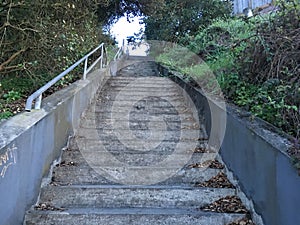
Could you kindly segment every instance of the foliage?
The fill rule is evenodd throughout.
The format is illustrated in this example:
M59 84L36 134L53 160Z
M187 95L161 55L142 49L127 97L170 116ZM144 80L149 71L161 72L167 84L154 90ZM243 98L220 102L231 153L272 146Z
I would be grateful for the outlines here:
M237 81L238 75L235 59L244 47L243 43L235 47L236 42L249 38L253 33L254 23L248 23L240 19L230 18L232 19L217 19L212 21L210 25L199 30L193 35L186 35L178 41L181 43L188 43L187 48L182 48L176 47L163 54L158 57L158 61L168 65L194 78L197 82L201 84L201 87L211 94L219 94L219 85L215 84L216 78L213 74L217 75L217 79L227 96L228 97L233 95L232 86L232 82ZM232 79L228 79L230 74Z
M255 26L256 21L249 21L247 22L241 19L232 18L224 20L218 19L214 21L207 27L198 31L195 36L189 37L188 43L189 43L188 47L207 63L211 69L219 78L225 73L237 73L236 60L239 56L240 52L246 47L243 41L253 36L254 32L253 30Z
M191 76L204 77L207 81L207 85L211 84L213 79L207 75L210 71L214 73L225 96L228 100L248 110L254 114L271 123L297 138L300 138L299 129L300 122L299 113L299 99L300 94L299 83L299 64L288 67L289 75L286 74L281 77L270 77L262 82L258 81L263 77L257 75L249 76L245 71L254 61L259 62L263 56L262 52L256 52L256 54L249 54L249 50L251 46L255 48L253 43L257 43L257 34L261 35L261 27L273 20L280 21L279 17L286 15L282 12L276 16L257 17L249 20L235 18L223 20L219 19L215 20L208 26L201 29L194 35L189 36L185 35L180 39L181 43L188 43L187 47L199 56L198 61L193 54L182 54L182 51L176 49L160 55L158 59L162 62ZM286 50L290 49L290 45L284 45L279 50ZM270 69L275 60L270 59L270 63L265 68ZM298 54L299 61L299 48L294 47L294 51ZM281 57L290 56L290 51ZM269 33L268 37L272 35L271 31L266 29ZM290 58L291 62L297 58ZM273 21L269 25L274 26ZM206 63L201 62L202 58ZM296 20L292 20L294 25ZM286 82L286 80L295 82ZM260 30L259 34L256 30ZM275 43L270 41L267 43ZM294 30L299 28L293 28ZM185 57L179 56L185 55ZM265 67L262 67L262 71Z
M157 11L161 9L161 8L164 4L165 0L142 0L138 1L134 0L99 0L98 3L98 12L97 12L99 20L104 22L106 25L110 25L114 23L115 21L121 17L126 16L129 22L131 18L138 16L147 16L151 15Z
M2 103L2 108L0 105L0 112L4 112L5 108L3 104L7 102L7 95L11 96L13 92L18 92L23 97L34 91L80 58L93 48L104 41L108 43L110 39L102 34L102 27L101 23L99 24L97 15L98 3L94 1L85 1L57 0L53 1L35 0L26 0L22 1L12 0L7 0L0 3L0 103ZM74 81L78 76L78 71L75 71L57 84L64 87L68 82Z
M255 80L257 83L262 83L270 79L274 79L276 78L286 80L290 79L294 74L299 73L299 66L300 60L299 56L300 34L300 3L296 4L296 1L291 1L295 4L289 3L291 4L284 3L280 0L279 5L281 9L280 12L273 17L269 17L269 20L265 21L258 26L256 32L256 37L248 41L248 46L242 58L243 70L244 75L251 81Z
M19 99L21 98L21 94L19 92L11 90L12 91L10 91L2 96L4 97L3 98L8 102L14 101Z
M176 41L185 34L192 34L198 30L200 26L209 24L213 18L230 16L232 5L231 0L206 0L194 1L190 0L186 1L176 0L143 0L139 1L133 0L100 0L99 2L98 12L99 20L104 21L108 26L114 23L119 18L126 15L129 22L134 16L140 16L144 17L144 21L146 28L145 34L149 40L157 40Z
M281 10L258 25L256 29L256 33L255 37L247 41L247 46L244 51L240 54L239 66L242 79L260 88L262 97L260 105L253 105L252 109L257 115L281 128L297 137L300 137L300 48L300 3L296 0L278 1L277 5Z
M0 121L8 118L14 115L13 114L13 113L9 111L5 111L8 109L4 109L3 112L0 113Z
M183 37L187 35L192 35L196 33L202 25L203 26L208 25L215 18L221 17L223 18L230 15L232 6L231 1L211 0L206 0L194 1L190 0L186 1L174 0L165 0L165 3L161 9L157 10L144 20L145 24L145 34L148 40L161 40L173 42L176 42Z

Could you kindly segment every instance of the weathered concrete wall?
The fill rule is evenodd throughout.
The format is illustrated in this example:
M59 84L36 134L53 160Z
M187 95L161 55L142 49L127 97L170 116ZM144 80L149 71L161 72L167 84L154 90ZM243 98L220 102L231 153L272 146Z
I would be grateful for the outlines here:
M6 121L0 125L0 225L15 225L22 224L25 211L30 206L36 202L38 195L42 179L49 171L52 162L60 156L61 150L67 143L68 137L73 134L79 124L79 120L82 113L90 102L100 85L104 83L108 76L108 70L97 70L90 74L87 79L78 81L66 88L44 99L42 109L29 112L24 112Z
M242 118L234 107L228 107L228 125L227 130L221 151L222 156L229 169L233 171L246 195L253 200L256 210L263 218L266 225L289 225L300 224L299 204L300 200L300 178L296 169L292 166L291 161L286 152L289 143L286 139L275 133L269 130L264 122L256 121L252 121L248 118Z
M285 153L290 144L287 139L272 131L272 126L263 121L249 117L249 113L244 112L240 109L233 106L227 105L227 120L225 136L220 152L223 160L239 181L240 186L249 199L253 201L257 213L262 216L265 225L291 225L300 224L299 201L300 203L300 177L297 171L291 163L290 157ZM189 93L199 111L205 118L205 124L208 131L211 129L211 115L208 102L201 92L186 83L179 77L169 72L166 68L160 67L161 73L168 76L177 83Z

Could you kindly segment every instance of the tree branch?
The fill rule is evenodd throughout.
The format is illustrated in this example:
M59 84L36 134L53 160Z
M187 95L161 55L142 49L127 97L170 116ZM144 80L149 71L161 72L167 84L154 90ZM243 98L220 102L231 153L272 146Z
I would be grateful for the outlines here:
M4 70L8 68L10 67L5 68L7 67L4 67L9 64L11 62L22 53L26 51L26 49L22 49L12 55L11 57L0 65L0 71Z

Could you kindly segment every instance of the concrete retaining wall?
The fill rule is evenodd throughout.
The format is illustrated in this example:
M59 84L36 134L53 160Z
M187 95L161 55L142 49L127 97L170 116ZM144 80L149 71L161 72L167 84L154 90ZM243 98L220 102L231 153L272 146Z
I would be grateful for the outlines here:
M249 199L253 201L256 212L262 216L265 225L291 225L300 224L300 212L299 208L300 198L300 177L297 171L291 163L290 157L285 153L291 144L287 139L272 131L273 127L263 121L249 117L249 113L245 112L238 108L233 106L227 105L227 120L225 136L220 152L223 160L239 181L240 186ZM167 75L189 93L199 111L205 118L205 126L209 132L211 128L211 114L207 100L200 91L185 82L178 76L171 73L165 67L160 67L160 70L163 75Z
M43 101L42 110L34 110L31 112L24 112L6 121L0 125L0 225L15 225L22 224L25 211L36 202L40 189L42 178L46 176L53 161L61 156L61 150L67 143L68 137L73 134L79 124L79 120L82 113L91 101L99 87L105 82L108 76L108 69L104 70L97 70L88 75L87 80L82 80L78 81L66 88L50 96Z

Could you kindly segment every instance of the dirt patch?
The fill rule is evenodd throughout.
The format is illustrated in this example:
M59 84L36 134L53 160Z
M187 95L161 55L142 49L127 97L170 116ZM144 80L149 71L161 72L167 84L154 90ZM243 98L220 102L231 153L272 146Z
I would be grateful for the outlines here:
M214 169L224 169L224 165L222 164L217 160L210 160L206 161L202 163L198 163L192 164L187 167L191 168L201 168L208 167Z
M220 172L220 173L213 177L209 180L201 183L196 183L195 186L198 187L204 187L221 188L235 188L233 184L229 181L226 175L222 172Z
M240 198L236 196L228 196L223 198L222 198L208 205L206 205L200 208L200 210L205 211L223 213L239 213L243 214L243 213L247 214L249 212L243 204Z

